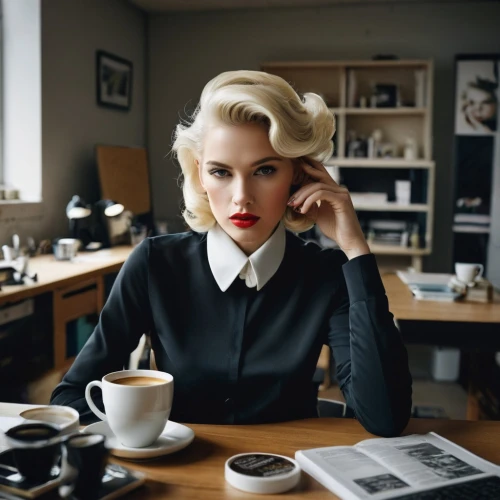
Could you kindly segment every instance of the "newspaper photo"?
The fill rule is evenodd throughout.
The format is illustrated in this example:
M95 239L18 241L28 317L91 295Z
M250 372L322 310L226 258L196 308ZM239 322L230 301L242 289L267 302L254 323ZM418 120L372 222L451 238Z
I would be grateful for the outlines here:
M473 479L485 478L493 475L500 476L499 467L475 455L434 433L422 435L412 435L399 438L377 438L363 441L352 447L330 447L296 452L296 459L304 470L328 488L345 499L389 499L401 497L411 493L429 490L443 486L465 483ZM500 493L500 478L498 478L499 487Z

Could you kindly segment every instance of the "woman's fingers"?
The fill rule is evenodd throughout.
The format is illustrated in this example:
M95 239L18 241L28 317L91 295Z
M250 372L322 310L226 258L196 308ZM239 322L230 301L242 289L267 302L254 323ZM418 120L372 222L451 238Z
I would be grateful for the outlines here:
M338 185L331 176L326 169L323 164L314 160L308 158L303 161L302 165L306 173L312 177L316 179L322 180L327 183L338 186Z
M294 206L299 206L313 193L319 190L327 190L333 192L344 193L348 193L348 189L335 185L328 184L317 182L301 187L289 200L287 205Z
M297 206L295 210L303 214L308 213L312 206L318 202L325 201L330 203L334 211L338 211L341 212L348 202L350 198L349 197L348 192L336 192L329 189L319 189L308 196L302 204Z

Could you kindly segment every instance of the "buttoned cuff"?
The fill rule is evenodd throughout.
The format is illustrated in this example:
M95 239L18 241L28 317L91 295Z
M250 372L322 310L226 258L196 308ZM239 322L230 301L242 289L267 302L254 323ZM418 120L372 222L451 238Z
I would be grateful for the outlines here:
M374 254L365 254L350 260L342 266L349 296L350 304L354 304L355 302L362 301L382 295L385 295L385 291L376 262Z

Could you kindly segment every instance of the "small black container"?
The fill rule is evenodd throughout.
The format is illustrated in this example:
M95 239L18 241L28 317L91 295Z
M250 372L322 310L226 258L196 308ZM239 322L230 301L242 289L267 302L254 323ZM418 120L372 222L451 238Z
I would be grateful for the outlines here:
M14 461L19 473L29 481L36 482L43 482L49 479L52 467L56 465L61 455L61 439L60 435L61 431L59 427L55 425L46 423L30 423L28 424L22 424L11 428L5 434L8 442L12 447Z
M94 500L98 498L98 494L102 484L102 481L109 452L105 445L105 436L98 434L83 433L69 437L65 443L67 454L67 460L70 466L78 471L78 475L74 482L73 496L80 500Z

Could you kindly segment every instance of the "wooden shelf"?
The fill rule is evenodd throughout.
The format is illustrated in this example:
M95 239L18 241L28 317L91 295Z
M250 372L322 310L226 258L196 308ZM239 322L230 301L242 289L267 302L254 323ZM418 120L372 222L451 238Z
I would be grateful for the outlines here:
M325 163L326 166L337 166L343 168L421 168L425 169L434 167L434 162L426 160L406 160L402 158L398 159L392 158L384 159L354 158L332 158Z
M386 190L391 180L404 179L415 182L423 204L398 205L389 203L375 205L361 199L355 209L368 219L375 218L384 211L395 214L411 223L418 219L419 233L428 246L424 249L414 249L395 246L378 245L374 246L374 253L385 255L400 255L409 257L412 266L418 271L422 270L423 256L431 253L431 247L434 210L435 167L432 144L433 77L433 62L429 59L411 59L407 60L385 60L287 61L267 62L262 65L263 70L281 77L292 84L299 93L313 92L321 96L336 119L335 145L337 157L329 159L324 165L330 167L332 177L341 178L348 188L357 192L380 191L377 176L371 171L360 171L359 169L381 169L380 189ZM351 130L358 139L371 137L375 129L382 132L381 144L394 146L394 153L402 156L409 139L415 141L417 159L366 157L348 157ZM394 107L386 108L357 107L362 102L370 103L377 84L388 83L396 86L398 94L389 101ZM409 169L421 169L411 176ZM343 169L358 169L351 172ZM395 103L402 103L400 108Z
M430 254L430 249L416 249L405 247L388 245L374 244L369 244L371 252L374 254L383 255L392 255L415 256L419 256L426 255Z
M270 61L261 64L264 71L268 68L277 69L289 68L298 69L312 69L339 68L348 67L353 69L358 68L367 68L371 67L380 68L427 68L430 62L429 60L339 60L335 61L280 61L276 62Z
M424 116L427 112L426 108L405 107L395 108L349 108L338 107L334 108L329 108L331 112L337 115L341 114L352 115L368 115L366 116L375 115L419 115Z
M400 205L396 203L387 203L385 204L375 204L371 205L365 204L355 204L354 206L356 210L361 211L381 211L404 212L427 212L430 210L430 206L426 204L418 204Z

